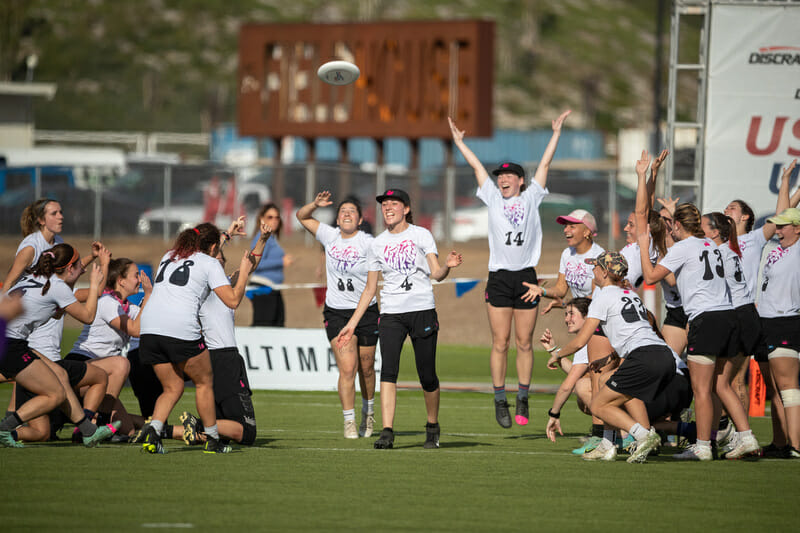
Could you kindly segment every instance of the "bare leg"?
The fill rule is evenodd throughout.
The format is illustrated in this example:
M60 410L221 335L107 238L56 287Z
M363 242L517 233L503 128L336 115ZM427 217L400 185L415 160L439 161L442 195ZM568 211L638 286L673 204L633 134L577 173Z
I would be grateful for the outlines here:
M429 392L424 390L424 397L428 423L434 424L438 423L438 417L440 397L440 389L438 388L434 391Z
M487 308L492 338L492 345L490 357L490 368L492 383L494 387L504 387L506 378L507 368L507 361L510 338L512 316L513 308L499 308L487 303Z
M345 346L341 348L337 348L335 340L330 343L335 356L339 374L337 387L338 393L343 410L349 410L354 409L355 395L355 377L358 364L358 353L357 338L354 334Z
M759 361L759 366L764 380L767 387L767 395L771 403L770 412L772 423L772 444L778 447L782 447L789 443L786 434L786 423L784 410L782 400L775 382L768 362Z
M530 385L532 378L532 372L534 359L532 347L532 339L538 314L536 308L532 309L514 309L513 312L515 332L515 338L517 354L516 355L516 364L519 383L526 385Z
M383 427L393 428L393 423L395 414L396 402L396 383L392 383L381 381L380 394L382 418L382 423Z
M800 370L800 361L795 357L777 357L769 360L770 368L776 384L780 391L798 389L798 373ZM788 440L792 447L796 449L800 449L800 406L796 406L788 407L784 405L784 409Z
M736 356L732 358L718 358L716 361L716 393L736 427L737 431L746 431L750 429L747 413L744 408L739 398L731 386L732 381L744 361L744 356ZM712 418L712 428L714 423Z
M359 346L359 375L361 390L361 395L363 399L368 400L374 399L376 382L375 365L375 358L376 346Z
M713 410L712 391L714 379L715 365L711 364L704 364L689 360L688 365L691 377L691 384L693 389L697 429L697 440L709 441L711 437L711 431L713 419Z
M200 417L205 427L211 427L216 425L216 410L214 393L213 388L213 375L209 351L205 349L203 352L189 359L183 363L183 372L195 383L196 389L196 406Z

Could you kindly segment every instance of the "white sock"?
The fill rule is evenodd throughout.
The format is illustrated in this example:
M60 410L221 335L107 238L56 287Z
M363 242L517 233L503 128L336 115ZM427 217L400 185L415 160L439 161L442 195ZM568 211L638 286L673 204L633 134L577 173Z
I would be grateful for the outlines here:
M696 442L697 447L701 447L710 448L711 446L711 441L709 440L702 440L698 439Z
M601 441L598 447L603 448L601 449L606 449L614 447L614 445L612 441L607 438L604 437Z
M162 431L164 426L164 422L163 421L155 420L151 420L150 425L155 431L157 435L160 435Z
M635 423L628 431L637 441L641 441L646 439L649 434L649 429L646 429L638 423Z
M739 437L743 437L752 436L752 430L747 430L745 431L737 432Z
M208 436L215 439L219 440L219 436L217 423L212 426L208 427L204 427L204 433Z
M347 410L343 410L343 414L345 422L346 421L355 421L355 411L354 409L351 409Z
M374 414L374 398L369 400L362 398L362 412L368 414Z

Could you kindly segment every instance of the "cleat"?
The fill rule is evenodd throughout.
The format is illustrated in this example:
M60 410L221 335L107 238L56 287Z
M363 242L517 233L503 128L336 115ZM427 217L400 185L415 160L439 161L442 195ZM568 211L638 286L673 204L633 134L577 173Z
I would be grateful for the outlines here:
M515 421L517 425L523 426L528 424L529 420L529 415L528 398L524 398L517 397L515 412Z
M379 438L375 441L374 446L375 449L389 449L393 448L394 435L392 428L387 427L382 430Z
M720 453L727 453L727 451L732 450L735 446L730 443L736 437L737 433L732 422L729 422L726 428L717 432L716 440Z
M206 441L204 446L203 453L209 454L228 453L232 452L232 447L228 444L223 444L219 439L215 439L212 437L208 437Z
M438 449L439 447L440 427L438 423L434 424L426 423L426 439L424 443L423 448L428 449Z
M725 443L721 444L719 440L715 441L717 446L717 453L720 458L726 458L728 453L735 449L738 445L740 440L738 434L734 432L730 436L725 439Z
M619 451L623 451L631 454L635 449L635 439L632 435L628 434L625 438L620 441Z
M783 447L778 447L771 443L767 446L762 448L761 455L762 458L779 459L785 459L790 458L791 446L787 445Z
M95 432L91 436L85 437L87 436L82 437L83 445L87 447L95 447L102 441L109 439L114 433L116 429L113 425L109 424L110 425L103 425L97 428ZM118 421L113 424L119 424L119 421Z
M182 436L184 442L188 445L194 445L202 443L199 434L201 433L200 428L200 420L189 412L184 411L179 418L184 428Z
M75 427L72 434L71 439L72 443L75 444L81 444L83 441L83 436L79 428Z
M359 429L359 436L364 437L369 437L373 435L374 429L375 418L374 417L374 413L367 413L362 410L362 420Z
M800 459L800 450L791 447L790 446L787 454L787 458L790 459Z
M651 427L647 437L642 441L637 441L636 445L636 449L632 451L627 461L629 463L646 463L647 455L658 448L661 444L661 438L654 428Z
M725 457L726 459L753 458L757 458L761 456L759 443L752 434L743 435L738 432L735 440L737 444L735 447L726 453Z
M0 431L0 447L15 448L24 448L23 444L15 440L11 434L11 431Z
M582 455L595 449L599 445L602 440L602 437L591 436L588 440L584 442L582 446L576 449L572 450L572 454L577 455Z
M349 439L358 439L358 432L355 420L344 420L344 438Z
M153 454L165 454L166 450L164 449L160 438L152 426L147 424L143 434L142 447L144 451Z
M128 435L123 434L119 433L115 433L109 440L110 443L127 443L131 441L131 437Z
M511 428L512 423L509 411L509 403L505 400L496 400L495 405L496 419L499 425L504 428Z
M144 437L147 430L150 426L149 423L150 417L146 422L139 430L134 433L129 442L137 444L144 442Z
M589 461L615 461L617 453L617 448L612 444L610 445L606 442L602 442L592 450L583 454L582 459Z
M673 455L673 459L678 460L701 461L713 461L713 454L710 447L700 446L693 444L686 448L682 453Z

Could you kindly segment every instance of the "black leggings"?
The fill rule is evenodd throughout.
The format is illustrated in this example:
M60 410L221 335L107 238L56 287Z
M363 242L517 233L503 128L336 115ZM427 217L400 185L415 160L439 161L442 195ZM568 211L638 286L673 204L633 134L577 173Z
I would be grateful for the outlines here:
M382 314L379 324L379 336L381 351L382 365L380 378L382 382L397 383L401 350L406 337L410 335L414 351L417 371L420 383L424 391L433 392L439 388L439 382L436 372L436 350L438 335L438 319L435 309L395 314Z

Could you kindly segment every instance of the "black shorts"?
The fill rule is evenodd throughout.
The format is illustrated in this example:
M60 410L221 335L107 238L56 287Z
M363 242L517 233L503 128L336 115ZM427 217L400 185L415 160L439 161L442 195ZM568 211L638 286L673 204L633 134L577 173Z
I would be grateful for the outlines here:
M87 356L82 354L74 353L69 353L68 355L64 357L64 360L75 361L84 362L89 360L91 359Z
M733 357L738 353L738 323L735 312L731 310L721 310L701 313L689 323L687 350L687 355L701 355L726 358Z
M424 390L430 392L437 389L439 383L435 368L436 348L439 327L437 314L435 309L425 310L405 313L391 314L382 314L379 325L380 335L380 345L382 361L381 372L381 382L396 383L399 370L399 364L402 347L406 337L410 335L413 345L418 376Z
M128 351L127 355L130 365L129 379L134 393L137 398L140 408L141 415L145 418L152 416L157 399L163 392L163 386L155 373L152 365L143 364L140 359L139 348Z
M760 318L762 335L755 354L757 361L764 362L768 361L768 355L777 348L785 348L797 351L800 351L800 316L788 316L790 317Z
M7 380L11 380L20 372L26 368L38 358L33 351L29 349L27 341L21 339L7 338L6 352L0 356L0 372Z
M193 341L188 341L171 337L152 334L145 334L140 336L140 361L144 364L154 365L164 363L169 363L176 364L184 362L200 354L207 349L202 337Z
M500 270L493 272L489 272L485 295L485 301L495 307L501 307L519 309L532 309L538 306L540 297L530 302L523 301L522 297L528 290L523 282L538 284L537 274L532 266L519 271Z
M682 307L666 307L666 316L662 326L671 326L682 329L685 329L688 323L688 317Z
M60 360L55 362L59 366L63 368L67 374L70 386L74 388L79 384L86 374L87 366L84 362L65 360ZM36 396L36 395L24 387L18 384L16 390L16 401L15 408L18 410L22 405Z
M685 376L676 373L674 377L666 386L654 399L645 403L649 421L653 422L663 417L670 416L673 421L678 421L682 410L689 407L693 399L693 395L690 382Z
M244 359L241 356L236 348L229 348L209 350L213 375L213 387L216 401L220 401L236 395L242 392L250 395L251 391L246 371Z
M358 324L355 331L357 339L358 346L376 346L378 339L378 324L380 315L377 303L368 307ZM324 324L328 340L331 341L336 338L341 330L347 323L352 316L355 310L343 310L331 308L325 305L323 312Z
M603 330L601 325L598 325L593 334L594 335L602 337L607 337Z
M606 384L610 389L622 394L639 399L646 403L652 401L665 389L676 373L676 365L671 351L666 345L652 345L638 348L634 350L624 358L618 369L608 379Z
M755 353L761 337L761 321L754 304L746 304L735 309L737 319L739 328L738 345L738 351L743 354L749 356Z

